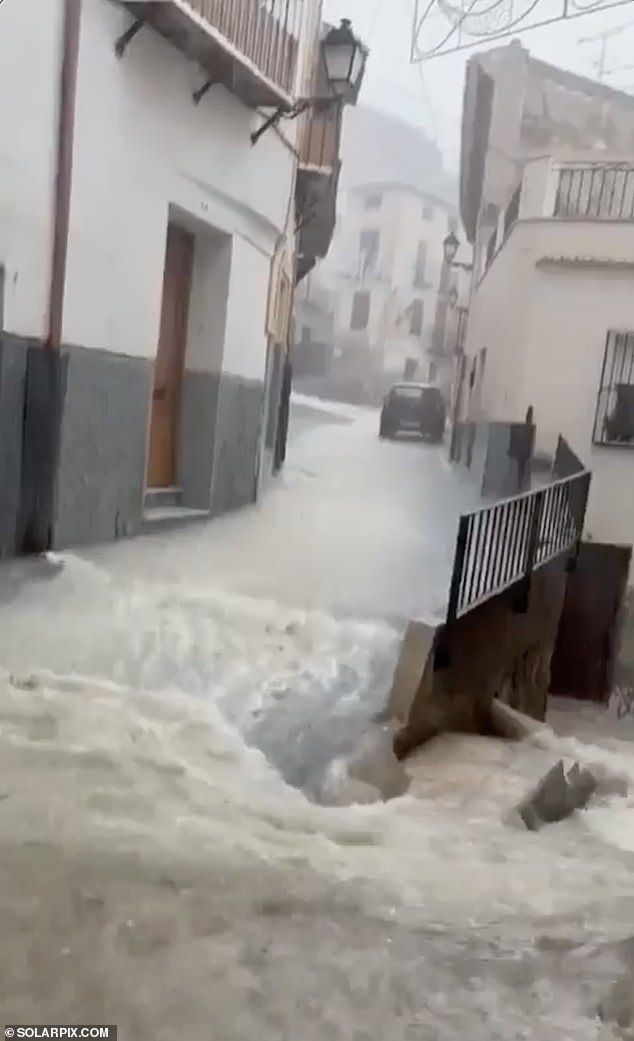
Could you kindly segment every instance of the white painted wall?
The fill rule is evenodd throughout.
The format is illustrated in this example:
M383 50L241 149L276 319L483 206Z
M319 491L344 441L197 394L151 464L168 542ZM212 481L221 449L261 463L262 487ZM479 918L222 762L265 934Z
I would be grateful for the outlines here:
M611 329L634 330L634 233L630 224L606 221L527 220L517 223L473 293L467 343L468 369L479 350L487 348L480 414L494 420L522 420L529 405L533 405L537 429L537 450L552 452L560 432L593 473L585 532L598 541L634 544L634 450L592 445L592 433L607 332ZM590 256L605 263L581 268L573 259ZM606 267L605 260L629 261L631 267ZM569 258L568 263L544 263L543 257Z
M226 331L227 306L232 265L233 237L210 233L204 234L199 231L196 235L186 350L186 366L189 370L218 374L222 368Z
M271 256L286 223L294 166L293 154L278 134L269 131L253 148L248 137L260 119L222 88L215 86L197 106L191 96L203 79L201 71L151 29L140 31L120 60L114 55L114 40L129 26L129 16L108 0L83 0L75 152L64 323L65 342L135 356L154 357L158 338L166 227L169 205L234 238L223 368L237 375L263 378L266 352L265 318Z
M4 329L16 334L41 338L46 334L47 324L52 242L52 214L56 157L59 65L61 50L62 0L46 0L45 4L33 0L0 3L0 93L2 112L0 123L0 261L6 268L4 311Z
M268 284L269 262L267 256L257 250L248 241L235 237L234 242L229 287L224 355L223 360L223 371L235 374L251 379L263 379L266 365L266 341L263 335L266 319L267 294L260 288Z

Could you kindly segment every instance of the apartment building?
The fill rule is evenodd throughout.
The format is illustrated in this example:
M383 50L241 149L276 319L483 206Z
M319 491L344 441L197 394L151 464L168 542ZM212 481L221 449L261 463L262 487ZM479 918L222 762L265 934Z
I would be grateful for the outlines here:
M424 379L435 379L434 360L431 355L432 340L443 259L443 239L458 225L456 212L450 201L443 198L399 182L373 182L357 186L348 193L344 216L329 261L336 284L335 334L338 348L344 353L354 351L366 364L370 380L375 382L379 393L386 385L408 373Z
M137 532L159 512L217 514L254 500L275 425L280 366L270 352L286 348L296 269L296 202L317 182L326 197L336 158L333 152L325 169L309 170L311 146L305 120L291 120L298 99L315 96L322 29L320 0L218 3L213 0L164 0L160 3L104 0L23 0L0 5L0 90L20 103L4 105L0 186L1 331L0 336L0 553L104 541ZM336 123L341 114L336 104L327 110Z
M554 455L558 434L562 434L593 474L586 521L588 537L605 543L629 545L634 542L634 244L634 153L628 158L605 155L599 160L593 151L584 159L576 152L572 158L561 153L527 162L520 180L478 260L466 347L471 381L464 414L471 419L520 421L531 406L536 426L536 453L547 459Z

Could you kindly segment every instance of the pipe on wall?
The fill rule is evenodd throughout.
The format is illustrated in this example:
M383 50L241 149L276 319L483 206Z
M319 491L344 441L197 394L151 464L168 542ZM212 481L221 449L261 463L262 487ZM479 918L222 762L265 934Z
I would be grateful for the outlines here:
M70 211L74 136L81 13L81 0L63 0L63 22L59 90L59 99L55 188L53 204L53 234L50 287L46 347L56 352L61 347Z

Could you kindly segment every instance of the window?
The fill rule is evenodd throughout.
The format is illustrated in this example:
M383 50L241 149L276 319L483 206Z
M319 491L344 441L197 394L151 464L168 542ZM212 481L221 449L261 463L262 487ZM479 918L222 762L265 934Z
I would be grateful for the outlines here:
M594 443L634 446L634 331L609 331L607 336L600 383L597 399L593 437Z
M380 232L376 229L365 229L360 232L359 247L359 275L362 279L374 271L378 258L380 242Z
M418 243L414 274L413 284L415 288L420 289L426 288L425 272L427 253L427 243L422 241Z
M353 294L350 324L350 330L362 330L367 328L369 320L371 294L366 291L358 291Z
M382 195L380 192L368 194L365 198L365 209L371 210L380 209L382 205Z
M407 386L409 385L398 384L393 389L393 399L402 401L409 400L415 401L417 400L422 401L423 397L423 388L416 385Z
M415 299L410 306L410 335L419 337L422 335L423 321L423 302L419 299Z
M434 216L434 208L431 203L425 202L422 209L422 216L424 221L429 221L433 220Z

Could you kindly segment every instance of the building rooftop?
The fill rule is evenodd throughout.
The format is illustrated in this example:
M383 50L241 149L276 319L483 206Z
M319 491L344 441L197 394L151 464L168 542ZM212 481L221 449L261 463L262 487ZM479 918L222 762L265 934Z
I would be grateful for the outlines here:
M488 154L497 150L489 142L494 111L496 86L503 77L506 83L524 83L517 96L522 98L513 131L509 128L508 159L518 165L534 150L542 152L555 145L567 144L576 150L594 148L624 149L634 144L634 97L622 91L532 57L519 41L514 40L510 44L474 55L466 64L461 133L460 204L461 217L469 240L473 243L478 216L482 203L492 201L483 198ZM543 85L541 93L535 91L535 84Z
M371 192L386 192L390 191L399 192L405 192L415 195L422 200L432 202L452 212L457 214L457 200L441 194L430 189L420 188L404 180L379 180L369 179L350 188L349 191L353 194L363 194Z

